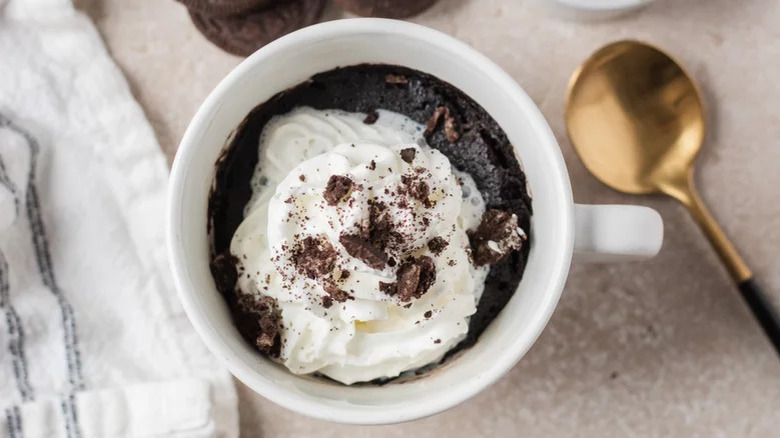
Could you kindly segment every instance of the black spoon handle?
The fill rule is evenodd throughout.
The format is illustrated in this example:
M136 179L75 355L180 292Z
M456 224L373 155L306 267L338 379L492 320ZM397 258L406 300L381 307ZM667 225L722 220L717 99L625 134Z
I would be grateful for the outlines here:
M745 301L767 336L774 346L779 356L780 354L780 315L771 300L763 293L761 289L755 282L753 277L738 284L739 289Z

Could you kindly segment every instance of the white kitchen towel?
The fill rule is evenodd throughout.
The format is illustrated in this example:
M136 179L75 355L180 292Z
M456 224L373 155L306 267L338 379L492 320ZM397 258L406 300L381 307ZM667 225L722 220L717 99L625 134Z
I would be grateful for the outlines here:
M121 74L108 55L92 23L67 0L0 0L0 437L234 437L238 435L237 398L231 378L206 349L190 325L174 292L164 249L164 215L168 168L150 127Z

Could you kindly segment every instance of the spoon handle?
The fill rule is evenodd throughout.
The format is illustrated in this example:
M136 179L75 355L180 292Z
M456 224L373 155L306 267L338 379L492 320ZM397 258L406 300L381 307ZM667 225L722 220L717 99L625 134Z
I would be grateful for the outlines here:
M769 297L763 293L761 289L755 282L752 274L744 261L710 213L696 191L690 174L686 185L667 192L684 204L703 231L723 262L740 291L743 298L780 356L780 315Z
M767 336L780 355L780 316L770 300L762 291L752 278L739 283L739 289L745 301L762 327Z

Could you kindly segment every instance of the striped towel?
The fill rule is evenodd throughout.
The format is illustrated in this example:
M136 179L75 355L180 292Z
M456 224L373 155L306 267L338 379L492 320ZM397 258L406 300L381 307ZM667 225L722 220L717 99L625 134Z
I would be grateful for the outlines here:
M113 64L91 22L75 10L69 0L0 0L0 269L0 437L234 437L238 435L236 392L229 374L218 366L192 329L173 291L165 254L163 216L168 169L150 127L117 67Z

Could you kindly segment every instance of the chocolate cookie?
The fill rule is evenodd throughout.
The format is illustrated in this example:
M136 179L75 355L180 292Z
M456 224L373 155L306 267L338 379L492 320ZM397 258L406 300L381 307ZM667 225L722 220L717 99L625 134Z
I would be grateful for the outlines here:
M406 18L420 13L432 6L438 0L334 0L334 4L350 12L361 16L370 17L393 18L397 19Z
M189 10L214 17L220 16L221 17L246 13L258 8L266 6L276 0L176 0L185 5Z
M251 12L242 16L216 17L203 14L194 10L190 10L191 19L200 32L210 41L224 50L230 53L241 56L247 56L274 40L298 29L315 23L320 16L326 0L285 0Z

